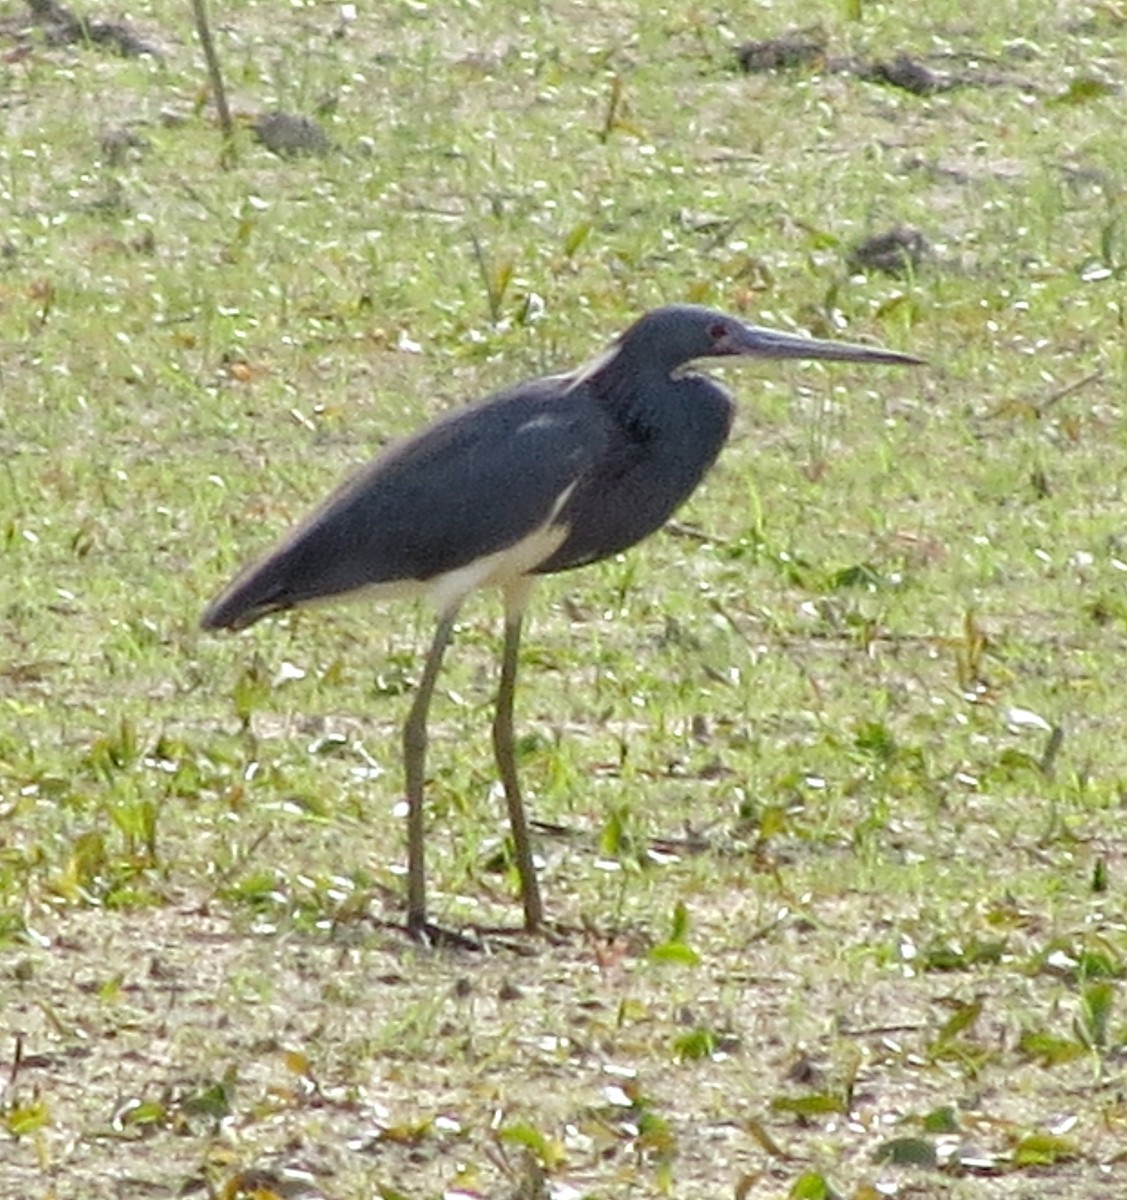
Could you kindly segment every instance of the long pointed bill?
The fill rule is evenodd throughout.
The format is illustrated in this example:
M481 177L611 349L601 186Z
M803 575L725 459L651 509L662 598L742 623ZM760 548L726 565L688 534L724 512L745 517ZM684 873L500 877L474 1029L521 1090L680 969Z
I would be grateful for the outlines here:
M716 343L716 349L721 354L773 359L825 360L881 364L922 365L926 360L899 352L878 347L826 340L785 333L757 326L743 326L733 330L725 340Z

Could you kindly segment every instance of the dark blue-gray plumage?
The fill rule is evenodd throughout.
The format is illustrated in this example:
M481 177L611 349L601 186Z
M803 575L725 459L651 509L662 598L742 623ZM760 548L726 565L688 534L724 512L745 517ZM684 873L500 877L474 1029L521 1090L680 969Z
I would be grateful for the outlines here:
M505 638L493 738L512 828L527 929L543 924L543 912L513 753L512 712L521 624L534 576L571 569L620 552L659 528L694 490L729 436L734 402L715 381L682 370L695 359L736 356L911 365L919 359L880 348L810 339L750 326L722 313L697 306L668 306L644 314L605 354L574 373L525 382L456 412L387 450L342 486L274 551L244 571L205 611L203 627L242 629L268 614L346 594L426 595L438 612L438 626L403 734L408 803L408 928L419 937L426 933L423 815L427 713L444 651L463 600L478 586L499 586L505 598Z

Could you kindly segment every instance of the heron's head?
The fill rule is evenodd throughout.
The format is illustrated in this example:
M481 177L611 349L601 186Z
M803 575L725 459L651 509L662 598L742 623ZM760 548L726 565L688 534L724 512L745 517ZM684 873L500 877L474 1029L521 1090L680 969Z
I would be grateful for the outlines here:
M919 364L924 360L880 347L817 339L750 325L719 311L697 306L675 305L651 310L626 331L621 338L621 348L671 370L697 359L739 356L769 359L818 359L853 362L896 364Z

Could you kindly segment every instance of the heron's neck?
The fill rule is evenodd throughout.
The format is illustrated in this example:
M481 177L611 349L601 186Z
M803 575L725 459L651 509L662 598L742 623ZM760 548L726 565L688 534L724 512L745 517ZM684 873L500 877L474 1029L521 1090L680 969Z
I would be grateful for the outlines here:
M664 401L676 402L678 376L670 366L653 357L644 357L635 353L624 353L622 346L615 346L579 370L575 377L576 386L585 386L612 408L632 418L645 420L646 411L655 412L661 409Z

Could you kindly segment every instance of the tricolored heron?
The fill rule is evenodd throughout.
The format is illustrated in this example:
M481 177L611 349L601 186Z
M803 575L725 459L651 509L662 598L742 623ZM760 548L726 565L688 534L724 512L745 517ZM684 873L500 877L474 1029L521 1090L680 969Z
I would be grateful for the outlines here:
M716 382L684 370L694 360L713 358L818 359L871 364L915 364L919 359L883 348L807 338L751 325L703 306L672 305L646 312L601 356L572 373L529 380L446 416L389 448L346 482L269 554L243 571L206 609L203 627L241 629L263 617L315 601L361 592L386 596L425 596L437 612L437 626L402 734L408 814L408 929L416 936L427 935L423 811L428 713L442 659L464 599L475 589L495 585L504 594L505 626L501 671L492 733L495 756L506 799L527 930L543 925L543 909L514 755L513 704L523 617L536 576L579 567L621 552L661 527L694 490L729 436L734 402Z

